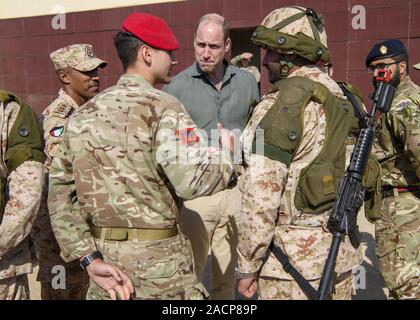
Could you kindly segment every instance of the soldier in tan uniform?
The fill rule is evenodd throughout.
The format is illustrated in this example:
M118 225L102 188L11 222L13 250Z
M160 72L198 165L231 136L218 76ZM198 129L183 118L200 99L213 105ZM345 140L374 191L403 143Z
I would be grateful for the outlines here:
M357 121L352 107L340 88L329 76L322 65L329 63L329 55L323 17L312 10L299 7L285 7L271 11L255 31L251 40L257 45L266 49L263 64L269 71L269 80L274 86L256 107L242 136L244 147L246 170L243 182L240 186L243 195L239 229L239 242L238 246L239 262L237 272L239 292L249 298L258 292L259 299L306 299L305 295L294 278L282 266L273 254L271 244L283 251L292 266L317 289L331 242L332 237L326 227L327 218L337 193L339 183L345 169L346 138ZM352 290L352 268L361 263L361 253L353 249L347 238L341 246L336 268L337 275L333 299L351 299Z
M12 93L0 89L0 132L1 136L0 163L0 186L1 190L0 209L0 300L14 300L29 299L29 291L27 274L32 273L35 257L31 243L28 237L35 219L41 200L43 177L42 163L43 157L42 131L35 113L25 103Z
M408 55L403 43L397 39L390 39L374 45L366 59L366 65L373 78L378 75L378 69L388 68L391 75L391 83L397 88L389 113L381 115L376 128L376 137L372 152L380 167L378 178L379 197L375 201L380 206L372 206L378 210L367 210L367 217L371 222L375 221L376 250L379 260L380 269L391 297L398 299L420 299L420 167L420 87L411 80L408 73Z
M257 67L251 65L251 60L253 56L253 54L248 52L244 52L244 53L238 55L231 59L231 64L244 70L251 73L255 78L257 83L261 82L260 81L260 73Z
M33 228L32 237L35 244L39 262L38 280L41 284L41 296L42 300L61 299L85 299L89 281L88 277L77 262L65 263L60 256L60 250L52 230L47 205L48 183L48 174L51 164L67 126L68 118L83 104L96 95L99 91L99 81L98 68L106 66L106 62L96 57L90 44L73 44L52 52L50 56L59 79L63 86L58 93L58 98L49 105L43 112L43 124L45 145L44 152L46 156L44 167L46 178L43 200L40 207L40 211ZM54 277L59 275L60 269L52 270L56 266L63 266L65 271L65 282L53 281Z
M208 147L206 141L177 99L153 87L158 84L170 82L170 71L175 63L173 53L180 45L164 20L149 14L133 13L124 21L113 41L125 71L116 85L107 89L93 98L71 117L58 154L54 158L50 172L49 210L53 229L66 262L79 261L91 278L87 299L201 299L206 292L195 276L192 253L189 240L179 232L178 217L180 199L188 199L210 194L235 185L236 174L226 154L220 150ZM231 151L230 133L222 130L222 146L229 145ZM78 202L79 208L75 211L74 202Z

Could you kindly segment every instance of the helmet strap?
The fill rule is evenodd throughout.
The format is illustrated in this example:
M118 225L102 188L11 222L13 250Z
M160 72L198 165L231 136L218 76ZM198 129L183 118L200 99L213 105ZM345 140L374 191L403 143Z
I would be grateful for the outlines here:
M281 74L280 75L280 79L282 80L287 78L291 69L295 66L292 62L293 61L287 61L282 59L279 61L280 65L280 70Z

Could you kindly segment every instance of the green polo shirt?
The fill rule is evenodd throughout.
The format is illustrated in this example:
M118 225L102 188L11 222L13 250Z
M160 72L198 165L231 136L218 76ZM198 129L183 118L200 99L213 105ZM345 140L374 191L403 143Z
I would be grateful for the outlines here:
M226 128L232 130L236 129L242 132L249 117L253 105L260 100L258 86L253 75L234 66L230 65L225 61L226 68L220 93L216 88L208 79L205 73L201 70L196 62L191 66L180 73L173 78L170 84L164 86L162 90L174 96L180 100L195 123L200 128L206 131L209 138L214 144L216 137L218 144L217 127L217 123L221 123ZM211 134L213 129L213 137Z

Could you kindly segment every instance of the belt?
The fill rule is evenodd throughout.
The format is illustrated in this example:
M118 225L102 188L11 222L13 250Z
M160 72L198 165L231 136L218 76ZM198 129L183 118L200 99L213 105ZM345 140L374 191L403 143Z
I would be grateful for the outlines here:
M383 186L381 190L382 196L383 199L392 196L394 196L394 188L397 188L399 194L409 192L415 192L420 190L420 188L419 186L415 186L411 187L410 186L402 187L384 186Z
M132 240L140 240L144 241L151 240L160 240L173 237L178 235L178 230L176 226L170 229L149 229L127 228L109 227L105 227L91 226L91 233L93 237L101 239L104 231L105 233L105 240L121 241Z

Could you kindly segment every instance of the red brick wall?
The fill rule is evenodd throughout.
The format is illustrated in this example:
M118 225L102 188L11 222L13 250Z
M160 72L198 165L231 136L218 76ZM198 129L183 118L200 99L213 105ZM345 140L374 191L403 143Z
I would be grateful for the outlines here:
M299 5L312 7L325 15L329 44L334 65L334 77L338 80L347 80L360 87L365 96L371 91L370 80L365 71L364 62L366 54L374 43L382 39L397 37L403 40L409 51L411 63L420 62L420 0L303 0L299 1L277 0L188 0L190 1L151 5L66 14L67 30L52 30L51 25L52 16L0 20L0 87L14 92L23 97L39 113L55 98L59 88L59 84L49 59L49 53L57 48L74 43L91 43L94 47L96 54L109 62L108 68L101 70L102 89L115 83L122 71L112 43L112 38L121 22L129 13L136 11L148 12L166 19L173 29L181 44L181 49L176 53L179 63L175 70L176 73L190 65L193 60L192 44L195 25L200 16L209 12L215 12L224 15L230 22L232 28L242 28L258 25L264 16L274 9L286 5ZM351 23L353 16L350 9L355 5L364 5L367 12L367 30L352 30ZM420 84L420 73L410 68L412 78ZM263 92L269 87L264 69L262 87Z

